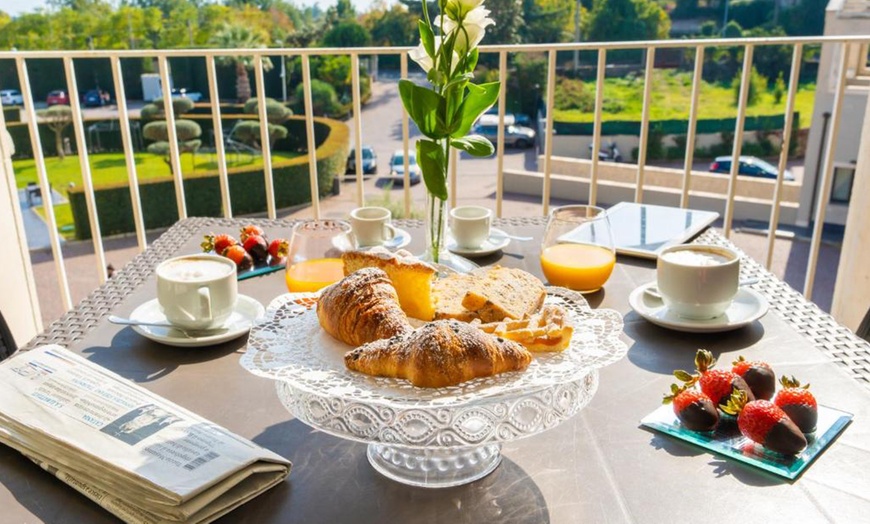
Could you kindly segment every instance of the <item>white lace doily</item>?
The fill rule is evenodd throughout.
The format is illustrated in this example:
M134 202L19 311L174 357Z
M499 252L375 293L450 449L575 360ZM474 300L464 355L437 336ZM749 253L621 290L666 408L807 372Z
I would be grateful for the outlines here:
M255 374L289 383L296 388L329 396L391 404L440 406L461 405L487 397L521 393L578 380L591 370L615 362L626 354L626 345L618 339L622 331L622 317L613 310L591 310L580 294L563 288L548 288L547 303L560 304L569 312L568 317L575 329L569 348L560 353L537 353L527 370L472 380L452 387L436 388L418 388L404 380L374 377L349 370L344 365L344 354L353 348L333 338L320 327L315 311L297 304L314 294L295 293L283 295L271 303L264 319L251 329L246 353L242 359L242 365Z

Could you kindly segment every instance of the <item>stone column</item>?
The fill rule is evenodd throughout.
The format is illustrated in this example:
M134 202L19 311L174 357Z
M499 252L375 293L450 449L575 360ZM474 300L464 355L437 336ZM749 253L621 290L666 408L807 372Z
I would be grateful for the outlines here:
M870 250L870 100L868 100L864 114L860 145L846 225L833 298L832 313L837 320L854 331L870 308L870 264L866 261Z
M0 181L0 236L3 240L5 249L0 264L0 309L18 345L21 346L42 330L41 316L25 233L11 159L15 149L11 137L0 121Z

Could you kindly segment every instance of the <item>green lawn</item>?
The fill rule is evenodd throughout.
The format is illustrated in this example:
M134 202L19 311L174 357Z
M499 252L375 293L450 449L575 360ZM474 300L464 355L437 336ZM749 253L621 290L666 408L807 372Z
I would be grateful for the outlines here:
M128 177L125 159L123 153L89 154L93 183L96 188L102 185L128 181ZM82 186L82 178L78 155L73 155L62 159L55 157L46 158L45 164L49 181L54 189L65 196L71 184ZM137 172L139 181L155 179L171 179L171 171L162 157L147 153L134 155ZM216 155L203 153L194 155L185 152L181 157L182 173L188 174L217 170ZM30 182L38 182L35 161L31 159L13 161L13 165L17 187L24 188ZM74 238L75 230L71 210L68 203L54 205L55 215L59 231L67 239ZM228 168L262 166L262 157L229 154L227 158ZM300 155L280 152L273 152L273 160L293 158ZM36 212L45 219L45 211L42 206L35 206Z
M659 70L654 72L651 93L650 120L673 120L688 119L691 99L692 77L691 73ZM643 104L643 76L605 79L603 121L640 121ZM699 119L719 119L735 117L737 112L734 89L726 85L702 83L699 99ZM800 86L796 95L795 108L801 115L801 127L809 127L814 103L815 85L810 84ZM747 108L747 116L774 115L783 113L785 109L785 95L777 105L771 91L761 93L758 103ZM585 123L594 121L594 111L555 109L555 121ZM585 83L583 88L595 91L594 83Z

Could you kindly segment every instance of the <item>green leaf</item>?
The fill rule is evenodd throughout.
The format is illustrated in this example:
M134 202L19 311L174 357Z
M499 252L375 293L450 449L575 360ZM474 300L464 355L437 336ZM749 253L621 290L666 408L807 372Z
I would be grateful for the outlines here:
M478 61L479 55L478 47L474 47L471 51L468 56L468 65L467 69L470 73L475 69Z
M445 138L448 134L444 119L446 112L446 100L440 95L432 90L419 86L408 80L402 79L399 83L399 89L403 105L422 133L429 138L436 139Z
M430 26L422 20L418 20L418 27L421 39L421 43L423 44L424 48L429 56L434 58L435 54L435 46L434 42L435 36Z
M424 181L427 189L430 193L441 200L446 200L448 197L447 184L447 170L446 159L442 145L433 141L421 139L417 141L417 160L422 172Z
M486 157L491 155L494 153L495 149L492 143L485 137L478 135L469 135L464 137L451 140L451 145L468 153L477 157Z
M471 83L467 85L469 92L458 112L461 117L461 124L451 131L450 136L454 138L460 138L468 134L475 121L488 109L495 103L498 97L500 89L500 83L498 81L479 85Z

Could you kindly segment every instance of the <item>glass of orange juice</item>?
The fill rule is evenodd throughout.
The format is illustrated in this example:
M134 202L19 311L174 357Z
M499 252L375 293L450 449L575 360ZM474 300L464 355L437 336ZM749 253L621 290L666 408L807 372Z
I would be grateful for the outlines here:
M542 271L551 285L564 287L584 293L591 293L600 289L611 275L616 261L614 243L609 219L604 209L595 206L583 205L570 205L556 208L551 211L542 244L541 261Z
M285 278L289 292L311 292L316 291L343 278L343 263L341 259L342 253L356 248L354 237L351 233L351 227L349 223L339 220L316 220L298 223L294 228L291 237L287 258Z

